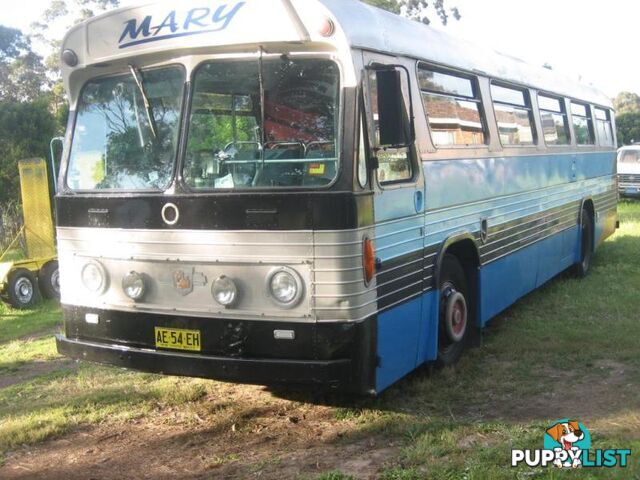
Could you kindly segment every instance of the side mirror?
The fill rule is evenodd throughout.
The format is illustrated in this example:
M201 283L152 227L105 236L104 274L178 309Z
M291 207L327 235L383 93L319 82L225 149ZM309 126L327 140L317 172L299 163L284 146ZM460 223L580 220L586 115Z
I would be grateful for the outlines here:
M59 143L60 147L61 157L62 155L62 150L64 146L64 137L53 137L50 142L50 156L51 168L53 184L53 190L56 195L58 186L57 183L57 174L58 170L56 164L55 145Z
M408 142L407 116L405 110L402 88L401 73L397 70L376 70L378 111L379 121L380 146L405 146Z

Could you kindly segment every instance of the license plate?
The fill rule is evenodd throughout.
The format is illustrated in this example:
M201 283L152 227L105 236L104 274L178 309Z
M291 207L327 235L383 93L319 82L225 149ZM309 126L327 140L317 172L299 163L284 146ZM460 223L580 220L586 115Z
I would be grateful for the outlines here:
M175 329L171 328L155 327L155 344L157 348L197 351L201 351L201 340L200 331L196 330Z

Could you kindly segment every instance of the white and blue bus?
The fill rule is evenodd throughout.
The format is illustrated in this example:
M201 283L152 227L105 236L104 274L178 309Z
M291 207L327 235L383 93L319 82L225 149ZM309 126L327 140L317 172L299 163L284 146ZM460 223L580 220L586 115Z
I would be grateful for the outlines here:
M353 0L244 0L204 2L191 0L179 4L161 3L116 10L73 27L63 41L61 60L71 108L56 200L58 245L65 328L57 338L58 351L71 357L147 371L271 385L285 383L320 385L366 393L379 393L424 363L455 364L470 339L501 311L567 268L585 276L595 248L614 232L617 224L616 153L612 106L607 96L543 68L535 68Z

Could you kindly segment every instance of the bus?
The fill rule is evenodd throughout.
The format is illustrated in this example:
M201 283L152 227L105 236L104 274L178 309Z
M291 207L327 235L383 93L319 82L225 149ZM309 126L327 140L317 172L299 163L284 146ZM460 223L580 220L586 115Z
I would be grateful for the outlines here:
M635 144L624 146L618 149L617 160L618 184L619 194L622 196L635 197L640 196L640 145Z
M191 0L117 9L73 27L62 43L61 58L70 111L56 199L59 260L65 334L57 335L57 349L66 356L143 371L266 385L297 384L376 395L423 364L454 365L493 317L564 270L586 275L595 250L617 228L616 143L612 104L605 94L544 68L536 68L354 0L255 0L202 2Z

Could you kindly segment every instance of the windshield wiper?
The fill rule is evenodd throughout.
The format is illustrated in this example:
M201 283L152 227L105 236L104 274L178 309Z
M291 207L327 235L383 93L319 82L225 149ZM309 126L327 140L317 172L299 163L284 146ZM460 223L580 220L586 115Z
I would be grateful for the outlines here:
M129 63L129 68L132 75L141 94L145 108L146 113L153 136L157 139L157 131L155 121L153 114L152 108L145 91L143 81L140 72L136 67Z

